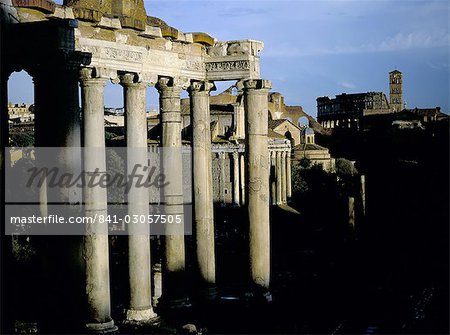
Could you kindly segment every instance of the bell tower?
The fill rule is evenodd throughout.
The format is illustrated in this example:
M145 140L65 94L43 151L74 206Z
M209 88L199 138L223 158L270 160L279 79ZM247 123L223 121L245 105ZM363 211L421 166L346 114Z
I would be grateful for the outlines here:
M402 89L403 91L402 83L403 77L402 79L402 74L399 70L394 70L389 73L389 88L390 100L389 98L391 112L400 112L403 108L403 102Z

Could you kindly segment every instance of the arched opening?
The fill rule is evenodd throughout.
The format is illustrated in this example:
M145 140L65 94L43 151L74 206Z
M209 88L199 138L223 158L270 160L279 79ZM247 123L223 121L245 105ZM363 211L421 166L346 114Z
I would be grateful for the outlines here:
M35 117L34 102L34 86L32 78L26 71L22 70L22 71L12 73L8 81L8 117L9 139L9 146L20 147L25 147L34 146L34 121Z
M287 139L291 142L291 148L293 148L296 144L294 138L292 137L292 133L288 130L287 130L284 135L286 138Z

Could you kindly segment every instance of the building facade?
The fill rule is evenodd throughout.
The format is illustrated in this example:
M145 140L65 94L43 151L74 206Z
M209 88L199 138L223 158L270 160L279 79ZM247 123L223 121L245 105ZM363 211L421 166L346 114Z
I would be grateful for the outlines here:
M317 98L317 119L320 125L326 129L344 128L351 129L359 129L364 127L364 116L383 115L395 112L400 112L403 108L403 81L402 72L395 70L389 73L389 101L383 92L377 92L355 93L349 94L343 93L332 98L326 96Z
M389 91L390 99L389 99L391 111L394 112L399 112L404 109L403 100L403 75L399 70L394 70L389 73Z
M362 93L348 94L344 93L333 98L325 97L316 98L317 104L317 117L318 121L323 127L328 129L341 128L359 129L363 117L368 115L381 114L385 114L390 112L388 100L383 92L368 92L366 93Z

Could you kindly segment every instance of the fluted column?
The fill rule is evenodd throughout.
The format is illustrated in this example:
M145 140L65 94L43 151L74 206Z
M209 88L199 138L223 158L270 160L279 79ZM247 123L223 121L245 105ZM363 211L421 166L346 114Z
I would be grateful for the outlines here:
M292 196L292 185L291 160L291 151L289 151L287 152L286 163L286 174L287 192L287 199L290 200Z
M129 307L126 316L129 321L147 321L157 317L152 308L151 279L150 238L150 231L147 219L149 212L149 190L145 187L137 185L137 175L135 180L129 180L128 201L128 216L140 218L144 216L145 220L130 220L128 227L128 246L130 297ZM149 83L143 81L135 74L130 73L120 76L120 83L124 89L124 102L126 122L127 166L127 175L133 174L143 176L143 180L147 180L148 170L147 137L146 104L146 91Z
M271 87L271 82L266 80L246 80L244 83L244 103L246 111L246 144L248 205L249 227L250 255L250 268L251 278L254 284L261 288L266 289L269 287L270 279L270 232L269 209L269 158L267 134L268 130L268 91Z
M276 153L276 180L277 186L276 184L277 192L277 198L276 202L278 205L282 204L282 172L281 153L282 152L278 151Z
M208 286L215 284L215 260L214 237L214 223L212 177L211 140L209 95L210 91L215 88L213 83L201 81L193 81L189 87L193 137L193 180L194 212L196 247L197 262L201 281Z
M239 154L236 150L232 155L233 159L233 167L234 165L233 172L233 201L235 205L239 205L240 203L240 197L239 195L240 191L239 176L240 172L239 167Z
M181 116L180 95L183 84L177 79L166 77L160 77L156 86L159 92L161 122L162 128L161 144L162 148L162 168L168 185L163 188L163 195L166 215L180 216L184 218L183 199L182 161L181 124ZM165 239L165 250L163 266L163 291L162 300L170 304L182 304L184 299L185 252L184 231L184 224L166 224Z
M277 191L276 172L276 151L271 150L270 154L271 160L271 165L270 169L271 173L270 172L271 190L271 201L272 205L276 205L277 203Z
M84 240L84 256L86 268L86 290L88 306L88 321L87 328L96 332L114 331L116 328L111 317L110 295L109 260L108 227L107 221L98 221L87 226L87 231ZM81 79L83 114L84 132L83 137L85 150L84 155L84 168L87 178L100 174L104 175L106 171L104 124L104 87L107 79L93 77L93 70L86 68L81 70ZM86 186L84 190L85 216L93 218L97 216L107 217L107 189L100 186Z

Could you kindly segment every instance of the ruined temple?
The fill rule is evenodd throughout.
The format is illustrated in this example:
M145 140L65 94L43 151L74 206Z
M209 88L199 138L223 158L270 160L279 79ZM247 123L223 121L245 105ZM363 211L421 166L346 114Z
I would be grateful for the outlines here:
M2 157L8 156L5 150L8 145L7 83L11 72L24 70L33 78L35 94L35 147L55 149L51 157L69 173L81 171L87 175L107 174L104 123L104 88L108 80L122 87L124 96L126 148L136 150L126 156L126 166L144 168L149 164L146 152L148 143L145 105L147 88L153 87L159 92L160 120L160 146L173 154L161 155L163 172L170 186L164 190L162 204L167 215L186 218L191 215L194 228L197 288L199 295L209 299L215 296L216 276L213 193L210 93L215 88L214 81L234 80L242 92L240 130L246 146L238 145L239 159L234 160L235 168L241 172L241 195L244 199L249 235L248 275L252 289L269 298L270 278L270 159L268 143L269 93L271 82L260 78L260 54L264 43L255 40L221 41L203 32L183 32L146 13L143 0L68 0L59 5L50 0L1 0L1 65L0 92ZM35 325L34 331L52 332L87 331L98 333L116 332L118 323L113 319L110 287L116 280L110 273L110 255L107 222L86 226L82 239L61 235L56 238L32 237L42 248L38 254L44 262L32 275L37 277L26 286L30 293L29 304L11 296L5 302L9 306L6 321L12 330L23 318ZM129 223L127 248L128 260L127 277L128 285L124 319L130 322L150 322L158 317L153 308L159 296L166 306L175 306L189 303L184 289L186 260L184 236L172 224L166 227L163 249L164 255L160 273L152 267L150 253L150 227ZM60 188L47 193L45 188L35 194L41 216L52 215L54 202L63 205L78 215L89 218L108 215L109 208L106 188L95 186L89 188ZM185 212L182 173L182 114L180 95L184 89L189 93L192 128L192 213ZM128 215L149 215L149 192L144 188L131 185L126 199ZM2 254L14 264L10 243L2 243ZM10 200L2 198L2 209L12 205ZM11 276L9 283L12 293L17 277ZM287 172L286 160L276 166ZM152 274L159 277L152 288ZM38 301L48 301L43 308ZM36 161L44 159L37 154Z

